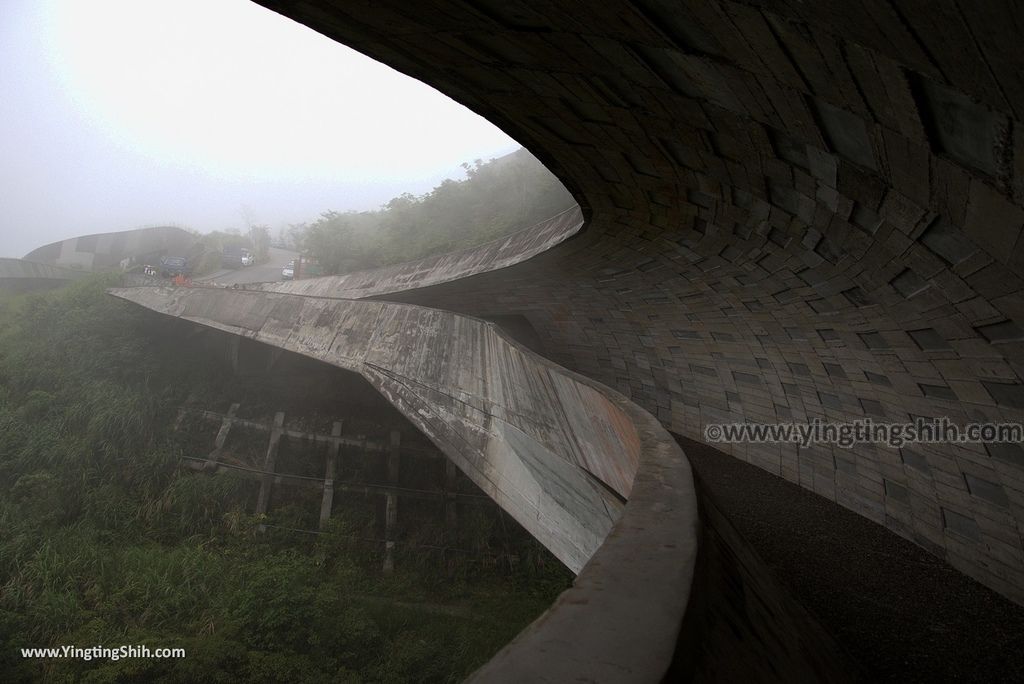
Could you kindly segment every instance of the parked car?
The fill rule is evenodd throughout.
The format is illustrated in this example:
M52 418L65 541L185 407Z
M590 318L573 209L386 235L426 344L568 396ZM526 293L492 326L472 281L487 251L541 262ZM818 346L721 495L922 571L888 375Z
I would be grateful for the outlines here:
M162 277L171 277L179 275L190 276L192 272L191 265L186 257L176 256L161 257L160 264L160 273Z
M222 268L240 268L252 265L255 261L255 257L248 249L238 246L228 246L223 249L222 256Z
M285 266L282 270L282 280L292 280L294 276L294 268L295 264L294 260L290 260Z

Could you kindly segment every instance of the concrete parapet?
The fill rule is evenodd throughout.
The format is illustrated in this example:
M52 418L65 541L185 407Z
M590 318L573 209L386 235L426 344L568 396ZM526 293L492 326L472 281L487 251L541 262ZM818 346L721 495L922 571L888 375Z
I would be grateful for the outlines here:
M112 289L111 294L154 310L317 359L362 375L443 450L468 476L574 572L578 572L594 554L612 528L633 488L642 446L635 419L622 407L630 403L597 383L567 371L509 340L494 324L465 316L403 304L318 298L272 293L213 289L144 287ZM687 467L677 447L673 447L681 467Z
M269 291L297 294L355 299L378 296L445 283L504 268L520 263L546 251L575 235L583 227L583 215L579 206L575 205L549 219L511 234L474 247L385 267L335 276L257 285L252 287Z

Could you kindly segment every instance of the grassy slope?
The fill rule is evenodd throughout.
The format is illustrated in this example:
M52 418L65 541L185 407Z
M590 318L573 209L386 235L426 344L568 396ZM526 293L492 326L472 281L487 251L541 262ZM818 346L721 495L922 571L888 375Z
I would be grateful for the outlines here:
M220 368L175 354L174 342L152 334L150 315L102 294L111 277L96 277L55 293L0 299L0 680L72 681L457 681L477 666L548 605L569 579L562 568L530 566L511 574L467 565L454 581L443 579L434 563L405 563L394 577L382 578L362 552L345 542L345 521L335 524L336 533L311 540L290 535L253 535L253 520L244 512L245 484L231 477L182 475L175 468L182 445L167 427L187 394L213 390L230 381ZM186 660L28 661L20 658L20 647L67 644L80 646L138 644L154 647L185 646Z

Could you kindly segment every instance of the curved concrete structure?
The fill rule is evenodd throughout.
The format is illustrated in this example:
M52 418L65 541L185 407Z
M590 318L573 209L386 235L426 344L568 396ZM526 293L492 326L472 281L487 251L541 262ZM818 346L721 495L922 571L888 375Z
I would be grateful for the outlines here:
M471 467L503 504L538 513L527 526L571 565L585 563L578 585L594 587L589 573L631 571L611 534L607 567L596 549L616 518L615 500L631 494L619 526L629 523L631 506L686 511L691 492L661 486L657 504L628 486L637 464L686 462L678 448L664 452L644 441L644 418L617 423L633 410L596 385L547 366L547 381L498 361L514 346L480 321L396 304L418 304L476 316L521 316L530 322L552 361L621 392L673 432L702 440L707 424L950 418L956 422L1024 422L1024 135L1024 56L1014 47L1024 11L1015 5L918 2L635 0L597 5L558 0L540 10L526 3L442 0L412 5L385 0L371 6L314 1L266 5L442 90L516 136L573 190L587 224L549 222L508 241L432 262L278 287L259 293L133 289L116 293L150 308L291 348L363 373L425 431ZM849 450L829 445L735 444L722 449L883 524L1017 602L1024 602L1024 452L1020 444L936 443L892 449L868 443ZM553 641L570 645L576 630L591 637L566 674L579 675L586 661L641 624L625 621L616 638L598 634L615 620L580 616L578 605L597 596L628 611L628 582L563 601L513 645L516 663ZM686 558L665 555L654 585L637 602L665 592L671 612L681 610ZM619 678L653 679L664 673L665 642L651 638L653 669L645 670L620 649L604 665L631 661ZM564 423L514 410L490 392L513 389L524 402L570 411ZM430 339L470 344L465 375L451 374L449 349L428 344ZM606 429L617 438L574 450L573 442ZM685 538L692 517L664 515ZM332 298L387 297L389 303ZM500 665L480 675L501 678ZM409 358L386 357L400 347Z
M616 392L559 367L510 340L492 323L447 312L388 302L357 301L227 289L134 287L110 290L113 295L155 311L308 356L360 374L452 459L471 479L579 577L554 610L526 631L508 658L544 672L553 682L581 672L597 681L658 681L670 666L688 600L697 556L697 502L689 465L677 444L654 418ZM483 680L506 680L517 670L502 666L499 672L477 674ZM559 644L556 658L524 658L522 651L542 654L553 644Z
M528 318L553 361L619 390L677 433L701 440L707 423L842 420L867 417L890 422L945 416L959 422L1024 422L1024 239L1024 140L1019 123L1024 113L1024 55L1015 47L1024 12L1017 4L940 2L774 2L633 0L613 3L458 2L348 4L329 2L278 3L261 3L440 89L517 137L572 189L589 223L578 235L518 265L387 297L476 315L515 314ZM886 525L1019 603L1024 599L1024 452L1019 444L921 444L897 450L869 444L850 450L826 445L736 444L723 449Z
M89 271L117 270L148 261L154 262L162 255L187 255L195 244L195 236L181 228L170 226L162 226L80 236L48 244L34 250L25 256L26 260L63 267L69 267Z
M381 268L328 277L261 284L255 289L304 295L353 299L381 296L448 282L509 267L527 260L550 249L575 235L584 226L580 207L575 206L547 220L504 237L467 249Z
M139 287L110 290L114 295L159 312L302 354L362 375L456 463L479 486L574 572L578 572L605 540L631 492L642 449L635 417L644 413L609 389L558 367L506 338L495 325L474 318L409 305L319 298L224 289ZM696 519L695 499L688 476L676 480L690 495L680 498L693 526ZM689 469L678 448L666 434L660 436L685 473Z

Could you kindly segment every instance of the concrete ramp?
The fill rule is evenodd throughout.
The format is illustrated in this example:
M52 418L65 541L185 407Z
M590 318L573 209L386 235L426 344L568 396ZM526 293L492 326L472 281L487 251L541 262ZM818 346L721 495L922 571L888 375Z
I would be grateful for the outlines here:
M317 298L287 294L207 288L136 288L111 289L111 294L146 308L304 355L362 375L413 422L483 490L575 573L593 556L619 518L639 464L641 441L633 421L610 396L611 390L566 371L509 340L494 324L449 312L396 303Z
M380 296L448 283L481 274L500 270L526 261L553 248L579 233L584 224L583 212L577 204L537 224L473 247L393 265L345 274L259 285L259 289L296 294L357 299Z

